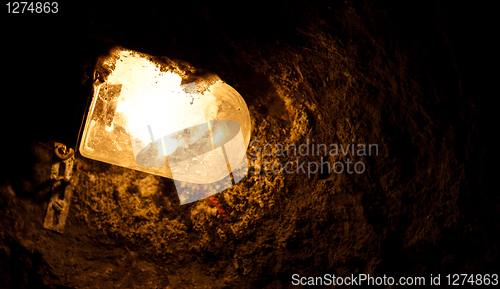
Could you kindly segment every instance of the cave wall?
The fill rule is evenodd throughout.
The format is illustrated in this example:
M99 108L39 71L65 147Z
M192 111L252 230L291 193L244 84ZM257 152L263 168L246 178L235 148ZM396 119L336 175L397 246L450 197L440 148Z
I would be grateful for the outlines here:
M456 27L464 7L442 2L420 2L409 6L383 2L286 2L224 11L222 5L187 7L166 4L157 6L87 5L72 8L76 15L44 27L50 32L22 33L26 28L10 27L15 33L1 35L10 42L4 47L11 75L7 82L14 90L6 105L15 114L1 116L9 141L2 142L2 149L7 152L0 190L0 288L285 288L291 286L291 274L306 276L368 274L375 276L424 276L459 273L491 274L498 263L498 198L484 188L482 98L476 95L464 67L467 61ZM204 70L214 72L241 94L249 106L252 122L252 140L259 140L247 150L251 170L244 180L216 196L227 216L203 200L180 207L173 181L83 158L77 152L72 181L76 188L63 235L41 228L50 192L49 173L52 157L52 141L74 142L79 128L78 113L84 108L96 58L114 45L187 62ZM364 173L304 173L294 166L293 173L266 171L272 169L266 163L320 162L320 155L266 155L257 151L267 144L308 144L377 144L379 153L365 156L351 154L326 157L331 163L351 161L364 163ZM29 119L29 125L17 124Z

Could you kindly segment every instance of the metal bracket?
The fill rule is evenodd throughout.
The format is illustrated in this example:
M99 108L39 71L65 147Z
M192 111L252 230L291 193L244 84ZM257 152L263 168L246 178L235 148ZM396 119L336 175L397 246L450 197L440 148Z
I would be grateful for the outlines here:
M62 234L64 230L65 224L69 210L70 203L73 191L72 190L72 184L61 181L56 181L52 187L52 192L57 191L57 193L52 196L49 202L43 226L45 230L46 229L52 230Z
M43 226L46 229L52 230L62 234L64 230L65 225L73 192L73 186L70 182L74 161L74 153L73 149L67 150L63 144L55 142L54 145L54 151L58 159L53 162L50 174L50 179L52 182L52 196L48 205ZM61 175L60 169L62 163L64 170Z

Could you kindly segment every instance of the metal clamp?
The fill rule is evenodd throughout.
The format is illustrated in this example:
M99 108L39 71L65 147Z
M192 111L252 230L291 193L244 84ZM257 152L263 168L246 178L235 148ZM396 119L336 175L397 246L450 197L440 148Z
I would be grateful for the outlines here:
M73 192L73 186L70 182L74 163L74 149L67 149L65 145L57 142L54 142L54 151L56 158L54 158L50 174L50 179L52 182L52 196L49 202L43 226L46 229L52 230L62 234L64 230L65 225ZM61 164L64 170L61 174Z
M54 142L54 151L57 157L58 157L62 160L68 159L69 158L74 155L74 150L71 148L68 149L64 144L58 142Z

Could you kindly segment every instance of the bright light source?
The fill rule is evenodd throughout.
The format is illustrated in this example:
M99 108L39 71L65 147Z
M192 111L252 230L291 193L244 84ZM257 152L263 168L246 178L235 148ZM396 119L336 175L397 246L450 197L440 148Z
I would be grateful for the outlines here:
M249 143L251 127L248 109L243 99L238 92L214 75L190 82L186 81L189 75L171 63L161 62L148 55L117 47L108 57L101 60L96 70L98 80L94 84L94 92L80 144L80 153L88 158L153 174L173 179L180 182L218 185L217 192L222 187L220 183L230 181L230 173L238 168L247 171L246 150ZM235 177L233 183L241 179Z

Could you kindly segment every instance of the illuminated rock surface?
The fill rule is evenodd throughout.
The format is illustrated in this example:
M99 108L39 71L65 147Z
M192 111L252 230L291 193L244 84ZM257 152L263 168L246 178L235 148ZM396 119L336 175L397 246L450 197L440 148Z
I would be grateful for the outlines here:
M466 64L483 62L484 52L467 50L468 43L485 50L479 41L484 27L475 28L468 17L483 6L420 2L410 6L371 1L300 4L285 3L251 7L237 13L227 13L227 7L152 7L148 5L91 5L79 7L81 13L72 15L72 25L56 22L56 33L2 35L9 77L3 88L13 88L12 98L6 97L4 112L2 150L5 154L0 184L0 288L289 288L294 274L305 276L368 274L375 276L428 276L432 274L493 274L498 267L498 193L486 188L484 137L493 133L483 128L485 111L493 93L484 93L486 71ZM67 137L75 113L69 110L84 88L90 89L96 57L107 51L107 43L183 61L182 70L191 73L183 85L196 81L196 67L216 74L242 95L250 110L253 144L262 150L265 144L302 144L313 139L315 144L379 144L380 155L354 158L367 164L364 174L315 173L309 178L302 173L251 174L207 203L203 200L180 206L173 180L87 159L77 154L74 174L75 192L63 235L41 228L49 194L47 184L51 158L49 140ZM297 156L260 156L250 162L250 171L264 169L265 162L295 162ZM35 29L43 23L21 26L16 21L0 29ZM318 161L318 156L299 156L301 162ZM330 161L345 161L347 157L339 154ZM250 144L247 153L258 153ZM109 87L113 94L119 87Z

